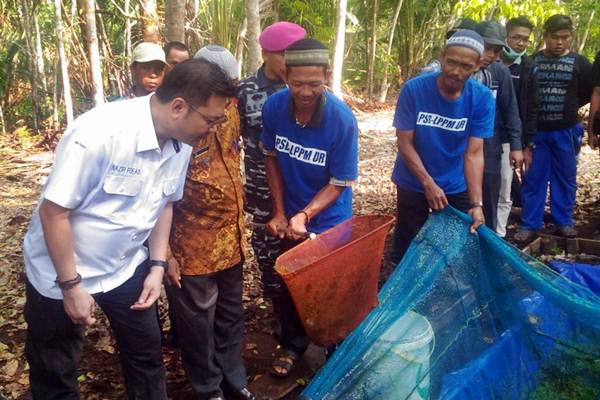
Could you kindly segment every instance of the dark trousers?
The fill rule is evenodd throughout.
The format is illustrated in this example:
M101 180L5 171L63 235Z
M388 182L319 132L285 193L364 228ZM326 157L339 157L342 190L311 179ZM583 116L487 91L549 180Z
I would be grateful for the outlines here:
M136 269L132 277L120 286L108 292L93 295L94 299L108 317L118 348L127 390L127 399L166 399L165 371L162 360L161 337L156 315L156 304L147 310L141 311L131 310L130 306L136 302L142 290L143 282L148 273L148 266L145 262ZM30 385L33 399L80 399L77 381L77 371L83 344L84 328L72 322L65 312L62 300L55 300L43 296L27 281L26 293L25 318L28 324L25 352L30 368Z
M279 296L284 286L281 276L274 270L275 259L281 254L281 244L279 238L268 233L266 229L262 228L257 228L252 231L251 243L261 274L261 279L263 287L263 295L267 298L273 298Z
M181 289L171 286L169 290L171 299L170 306L174 307L179 345L183 364L188 380L195 391L201 398L222 395L222 385L238 391L245 387L247 383L246 371L242 357L242 348L244 321L242 298L243 281L242 276L242 262L228 269L209 274L197 276L181 275Z
M397 186L396 219L394 234L394 243L391 255L392 260L394 264L398 264L404 255L414 237L426 222L430 212L430 209L424 193L404 190ZM466 213L469 207L469 200L467 192L463 192L446 196L448 201L451 206Z
M484 172L483 179L482 193L483 195L483 209L486 225L495 232L496 231L497 215L498 204L500 192L501 180L501 173L492 173Z
M278 296L272 298L274 310L280 326L281 331L278 338L281 345L285 350L290 350L300 356L305 352L310 342L302 324L293 300L285 284L283 284ZM294 241L287 239L281 240L281 254L297 245L302 241Z

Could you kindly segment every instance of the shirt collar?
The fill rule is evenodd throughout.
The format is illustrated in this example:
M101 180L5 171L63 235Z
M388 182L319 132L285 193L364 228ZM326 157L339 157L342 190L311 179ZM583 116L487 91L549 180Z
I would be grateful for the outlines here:
M315 110L312 115L310 121L306 125L302 125L297 122L295 114L294 102L290 92L289 94L288 107L288 116L291 121L297 124L303 128L308 127L316 129L320 127L324 114L324 109L326 102L326 96L324 92L317 101L317 105Z
M154 94L152 92L150 95L139 98L140 104L140 112L138 117L140 122L138 133L136 152L142 152L150 150L160 149L151 113L150 100ZM168 153L179 153L181 146L180 142L172 138L164 147Z
M265 67L264 63L258 70L256 74L257 78L257 84L259 88L271 87L276 86L285 87L286 83L285 82L281 80L275 81L268 79L264 71Z

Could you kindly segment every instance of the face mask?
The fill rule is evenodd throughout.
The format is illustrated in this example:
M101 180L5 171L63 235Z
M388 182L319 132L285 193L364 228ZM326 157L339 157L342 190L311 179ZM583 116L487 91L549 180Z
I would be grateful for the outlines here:
M525 51L520 52L516 52L511 48L507 46L506 45L503 49L503 53L504 55L508 60L513 61L525 54Z

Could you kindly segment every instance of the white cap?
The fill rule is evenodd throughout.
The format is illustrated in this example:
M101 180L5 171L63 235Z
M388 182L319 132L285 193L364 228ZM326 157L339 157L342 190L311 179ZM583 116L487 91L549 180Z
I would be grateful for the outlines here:
M161 61L166 64L166 60L164 52L162 48L158 44L149 42L142 42L136 46L133 50L132 55L132 62L142 62Z
M207 45L196 52L194 56L195 59L203 59L219 66L225 73L229 79L237 79L239 76L237 61L231 52L225 48L217 45Z

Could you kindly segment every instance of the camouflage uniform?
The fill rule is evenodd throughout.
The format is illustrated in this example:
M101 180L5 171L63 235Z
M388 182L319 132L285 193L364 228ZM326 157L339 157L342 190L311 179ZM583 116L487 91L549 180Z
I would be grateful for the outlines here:
M262 129L262 107L270 95L286 87L283 81L275 82L268 79L265 75L263 64L256 73L241 81L238 90L238 106L241 122L241 131L244 147L244 160L246 180L244 188L246 199L245 210L253 215L253 221L257 223L265 223L269 221L272 211L272 200L267 181L264 160L264 155L259 148L259 142ZM280 243L279 239L267 233L265 228L257 228L252 233L251 242L262 276L263 289L265 297L271 298L279 296L282 284L281 279L274 269L275 260L280 253Z

